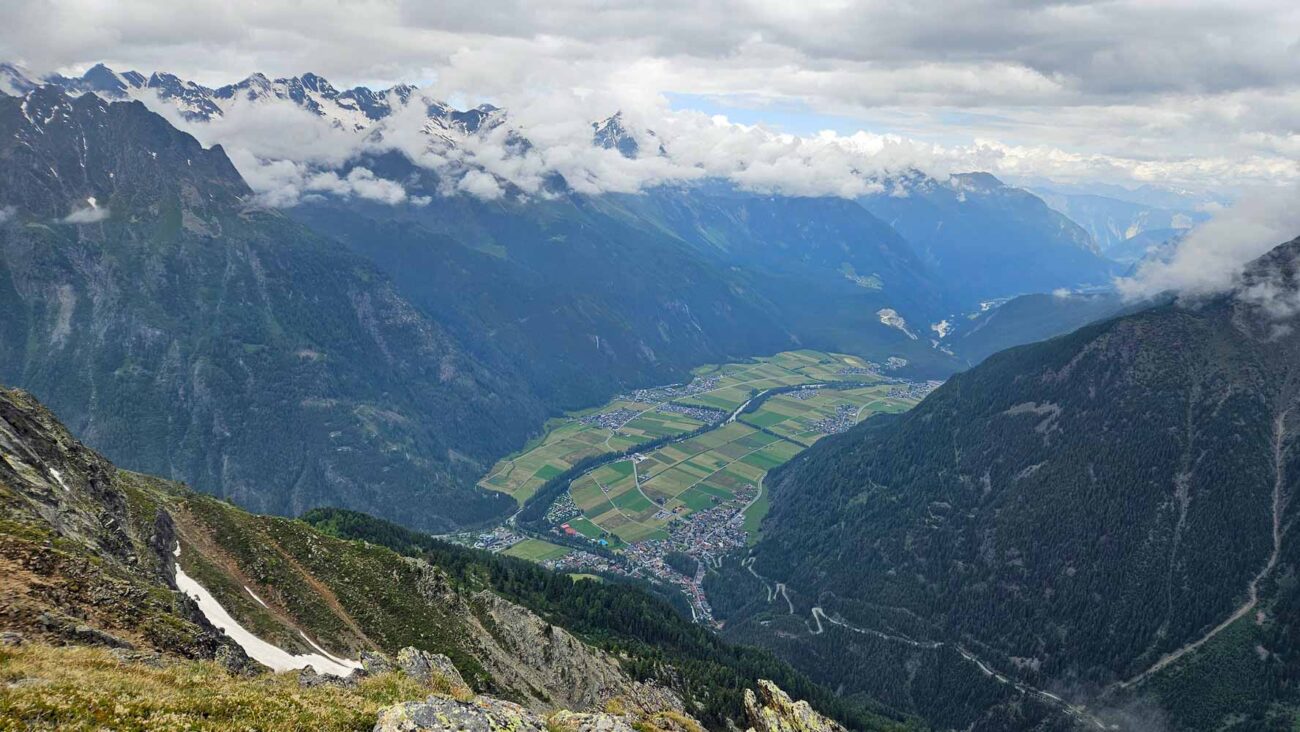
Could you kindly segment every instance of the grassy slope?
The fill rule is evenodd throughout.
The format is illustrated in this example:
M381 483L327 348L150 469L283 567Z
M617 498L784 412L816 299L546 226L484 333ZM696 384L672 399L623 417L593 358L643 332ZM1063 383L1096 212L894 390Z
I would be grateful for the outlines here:
M328 686L300 688L295 674L270 674L250 678L230 675L218 663L203 661L181 661L154 668L146 665L122 663L104 649L84 647L60 648L36 644L0 649L0 685L7 689L0 697L0 730L118 730L201 729L205 730L308 729L325 732L371 729L380 707L427 696L431 689L402 674L388 673L364 679L354 688Z

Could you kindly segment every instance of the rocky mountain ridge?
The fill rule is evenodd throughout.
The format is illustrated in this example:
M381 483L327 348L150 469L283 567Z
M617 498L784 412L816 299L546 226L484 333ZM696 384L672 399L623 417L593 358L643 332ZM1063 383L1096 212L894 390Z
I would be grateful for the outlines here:
M1292 642L1297 615L1292 579L1300 553L1290 533L1296 510L1300 342L1296 334L1300 239L1278 246L1248 267L1235 291L1159 305L1081 328L1066 336L1001 352L948 382L906 415L870 421L805 453L769 477L774 506L752 560L713 585L733 599L727 634L764 643L813 672L828 654L855 659L817 676L916 710L938 727L988 723L990 713L1027 722L1005 679L1087 708L1127 730L1153 723L1125 716L1119 708L1148 704L1175 729L1261 729L1292 716L1300 701ZM912 669L907 678L860 675L850 669L882 664ZM781 584L781 601L767 603L754 577ZM811 517L836 516L832 525ZM940 676L952 685L930 686Z
M299 689L335 688L344 707L367 709L392 694L435 693L438 708L505 710L513 718L548 721L585 730L592 724L694 732L700 730L701 691L685 685L669 645L642 652L612 654L485 586L454 579L438 565L365 542L337 539L298 521L254 516L176 484L121 470L76 441L47 409L25 392L0 388L0 663L0 683L23 691L0 702L0 715L40 722L63 719L71 726L110 695L109 716L125 726L148 725L159 704L176 706L176 714L193 714L206 696L197 690L161 699L147 689L177 675L196 679L222 668L215 682L256 705L273 704L288 676ZM46 705L79 692L94 697L53 712ZM597 584L558 576L547 580L580 588ZM865 729L898 729L883 719ZM755 705L749 697L734 718ZM327 729L340 720L319 719Z

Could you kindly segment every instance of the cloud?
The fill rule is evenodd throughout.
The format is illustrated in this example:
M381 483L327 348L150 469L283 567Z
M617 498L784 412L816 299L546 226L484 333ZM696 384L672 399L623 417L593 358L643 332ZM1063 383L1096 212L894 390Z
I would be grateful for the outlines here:
M392 205L410 202L415 205L427 205L428 199L415 200L409 197L402 183L377 177L370 169L355 166L345 175L322 169L308 161L276 160L262 160L241 147L229 152L232 161L256 194L255 204L272 208L285 208L295 206L305 199L314 196L328 195L343 198L356 198Z
M98 206L95 197L87 198L87 206L75 209L57 222L76 225L102 222L110 217L110 212L108 208Z
M1184 238L1168 258L1143 263L1134 276L1116 281L1120 292L1129 298L1140 298L1173 291L1189 297L1205 296L1227 291L1239 286L1245 266L1275 247L1300 235L1300 186L1285 186L1269 189L1256 189L1242 196L1237 204L1218 213L1215 218L1195 229ZM1261 289L1255 294L1263 298L1268 294Z
M746 121L767 117L806 137L821 127L897 136L1001 161L1000 172L1061 169L1114 182L1155 181L1204 189L1300 178L1300 62L1292 30L1300 24L1300 6L1286 0L1156 3L1127 0L1103 3L1026 3L1019 0L919 1L913 2L818 0L794 4L755 0L711 0L500 2L389 0L325 4L307 13L291 0L197 0L169 7L150 0L51 0L41 3L9 2L0 32L0 50L40 71L82 69L100 60L116 67L167 70L210 84L226 83L255 69L276 77L314 71L344 83L420 81L440 98L497 102L528 122L547 117L541 99L557 100L565 110L580 92L589 112L661 107L670 94ZM609 186L628 170L555 152L551 166L572 165L576 181L594 167ZM782 166L761 158L745 176L761 187L782 176ZM332 134L305 127L303 139L278 144L335 149ZM263 159L304 159L300 154L249 149ZM516 161L499 160L510 176L524 176ZM584 125L602 115L576 117Z

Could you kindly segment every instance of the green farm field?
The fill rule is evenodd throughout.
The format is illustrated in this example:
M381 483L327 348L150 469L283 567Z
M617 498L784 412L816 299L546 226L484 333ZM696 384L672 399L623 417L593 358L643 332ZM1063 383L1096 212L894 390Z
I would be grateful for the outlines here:
M891 387L860 358L803 349L737 363L705 366L694 370L689 385L639 390L600 407L553 420L542 435L520 452L499 462L480 483L483 487L506 492L522 504L544 484L585 458L632 450L658 438L685 435L706 424L698 418L667 410L685 407L710 408L719 424L707 432L592 469L571 482L569 492L582 517L569 522L579 533L592 539L607 538L615 548L650 538L663 538L672 522L731 500L742 491L751 496L767 472L792 458L823 435L881 411L903 411L913 402L888 396ZM736 413L734 421L722 419L767 390L807 385L819 389L770 395L752 412ZM746 527L754 531L767 505L766 497L760 495L747 513ZM841 384L848 388L824 388Z

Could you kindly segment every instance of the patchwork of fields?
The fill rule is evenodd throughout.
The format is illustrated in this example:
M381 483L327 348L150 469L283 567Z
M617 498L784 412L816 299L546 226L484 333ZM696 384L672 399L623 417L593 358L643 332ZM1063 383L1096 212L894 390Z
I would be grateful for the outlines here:
M766 471L783 463L801 450L800 446L737 421L725 424L702 435L668 445L633 458L602 466L574 481L569 492L585 520L594 526L616 546L652 539L667 539L666 527L670 522L739 497L753 498Z
M737 420L806 447L827 435L839 432L876 413L895 413L905 411L915 403L915 399L890 393L898 389L889 383L848 389L830 388L813 388L773 395L767 399L753 412L739 415Z
M593 540L604 540L616 548L650 539L666 539L669 524L708 509L733 503L739 508L751 505L745 517L745 530L754 531L767 505L759 493L764 475L822 437L843 430L876 412L905 410L915 402L865 362L852 356L796 350L746 362L696 368L690 384L635 390L599 408L572 414L549 424L545 434L516 455L498 463L480 485L508 493L522 504L548 481L587 457L630 452L630 458L600 466L572 481L569 492L580 515L566 522L571 530ZM633 450L661 438L686 435L710 424L717 426L685 440L672 441L640 454Z
M544 483L587 457L619 452L660 437L688 433L703 426L703 422L685 415L656 411L660 405L621 399L586 413L579 413L548 423L543 437L526 447L524 451L497 464L487 478L479 482L483 487L508 493L522 504ZM637 414L614 430L595 422L585 423L581 418L592 414L624 411Z
M598 408L572 414L547 423L542 436L528 444L522 451L497 463L480 483L484 488L505 492L522 504L548 480L588 457L622 452L662 437L686 434L706 425L705 421L681 408L697 407L698 411L732 412L760 392L774 388L841 381L864 382L880 380L867 363L855 357L811 351L793 351L740 363L704 366L695 370L690 384L637 390Z

